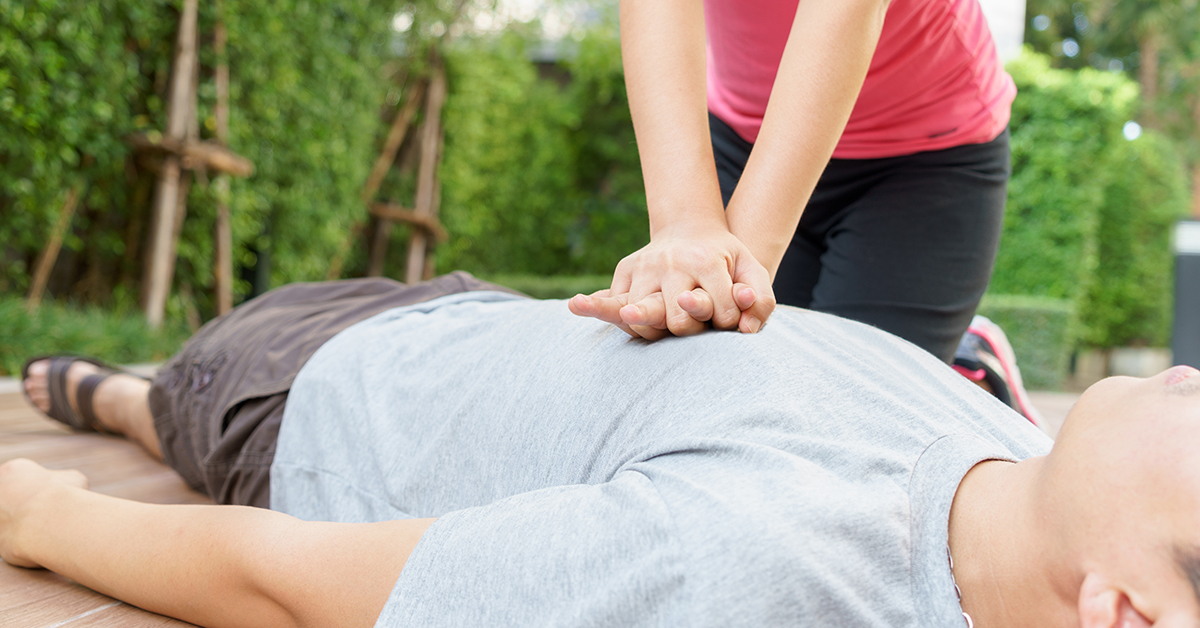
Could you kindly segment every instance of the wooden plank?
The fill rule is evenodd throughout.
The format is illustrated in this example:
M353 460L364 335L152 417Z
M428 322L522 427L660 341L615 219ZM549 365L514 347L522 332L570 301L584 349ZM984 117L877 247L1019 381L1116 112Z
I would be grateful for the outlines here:
M76 468L88 476L92 490L109 495L146 502L171 504L212 503L207 498L188 489L176 473L151 457L138 446L122 438L91 433L76 433L42 416L17 393L0 394L0 462L19 457L29 458L54 469ZM0 624L6 628L77 628L182 627L191 625L120 603L52 572L17 568L0 562Z
M439 177L434 173L433 195L429 217L436 225L441 226L437 218L440 208L440 201L441 189ZM433 247L427 247L422 275L422 280L427 281L434 278L436 271L436 261ZM440 164L444 147L445 128L439 126L437 158ZM448 239L448 235L442 230L446 237L438 239L439 243Z
M48 242L35 264L33 280L26 304L31 308L37 307L40 303L51 271L59 254L63 240L75 213L82 187L82 182L78 182L69 189L60 211L58 220L54 227Z
M434 188L437 184L436 172L438 165L438 138L441 127L441 110L447 94L447 85L444 67L440 59L435 59L421 131L421 158L418 166L417 187L415 206L416 213L428 217L433 215ZM405 283L414 284L419 282L423 279L427 244L427 238L423 230L414 230L410 233Z
M0 615L6 628L156 627L185 627L191 624L159 615L131 606L90 590L64 577L45 570L29 570L11 566L0 561Z
M177 138L166 137L153 133L138 133L126 137L126 142L137 150L181 159L180 166L184 169L203 169L243 177L253 175L254 165L252 161L233 152L220 144L209 141L187 141Z
M382 149L375 162L362 191L361 199L369 206L387 174L395 162L396 156L422 100L424 91L424 83L418 80L413 86L404 105L394 118ZM370 277L382 277L388 246L393 229L390 217L378 216L372 238L368 250L368 263L366 275ZM340 267L340 258L336 264Z
M156 614L123 604L103 609L86 617L82 617L56 628L143 628L182 627L193 626L193 624Z
M232 309L232 235L229 208L230 186L229 176L223 173L218 176L214 184L217 203L217 212L214 231L214 284L217 315L225 314ZM226 49L227 34L223 20L224 4L222 0L217 0L217 22L214 28L214 50L217 60L215 75L216 101L215 110L217 143L223 147L228 147L229 91L229 71Z
M405 137L409 126L417 111L423 96L425 87L423 82L418 81L414 84L407 101L394 118L383 147L375 162L366 182L362 194L363 203L370 203L374 198L388 171L395 162L396 155Z
M427 216L391 203L372 203L370 207L370 214L389 221L402 222L415 226L430 233L436 241L442 242L448 239L448 234L435 216Z

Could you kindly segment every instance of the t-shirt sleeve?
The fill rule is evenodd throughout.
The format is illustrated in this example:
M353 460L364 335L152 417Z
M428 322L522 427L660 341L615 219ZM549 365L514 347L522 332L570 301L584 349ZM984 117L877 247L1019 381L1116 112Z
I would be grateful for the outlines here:
M377 628L404 626L658 626L664 617L686 618L685 571L668 509L646 475L626 470L604 484L555 487L517 495L488 505L445 514L427 530L406 563L376 624Z

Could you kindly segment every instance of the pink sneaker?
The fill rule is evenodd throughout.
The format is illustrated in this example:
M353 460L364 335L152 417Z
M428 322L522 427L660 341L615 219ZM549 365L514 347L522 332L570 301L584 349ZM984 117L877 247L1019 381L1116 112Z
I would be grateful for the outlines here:
M1001 328L985 317L976 315L956 350L952 367L966 378L976 382L984 381L988 384L996 397L1020 413L1032 423L1040 427L1042 423L1042 417L1030 400L1023 386L1021 375L1013 350Z

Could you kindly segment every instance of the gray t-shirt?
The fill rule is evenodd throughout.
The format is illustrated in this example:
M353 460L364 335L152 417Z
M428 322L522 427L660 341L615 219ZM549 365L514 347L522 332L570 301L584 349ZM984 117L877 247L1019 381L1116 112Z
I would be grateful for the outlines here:
M781 306L760 334L714 333L644 343L598 321L572 316L563 302L516 299L509 295L477 291L389 311L350 327L323 346L299 374L288 399L271 477L271 507L310 520L361 522L438 516L408 559L376 626L888 626L963 626L946 558L948 515L955 490L965 472L984 459L1020 459L1048 452L1050 441L1040 431L925 352L874 328L821 314Z

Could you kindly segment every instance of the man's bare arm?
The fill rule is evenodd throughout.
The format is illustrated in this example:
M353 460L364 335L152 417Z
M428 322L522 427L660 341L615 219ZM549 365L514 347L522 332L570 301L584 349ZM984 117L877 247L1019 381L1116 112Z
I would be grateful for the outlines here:
M98 591L146 609L204 626L373 626L410 554L433 519L354 524L305 522L277 512L248 507L150 505L92 493L71 480L28 461L20 460L0 465L0 556L14 565L46 567Z

